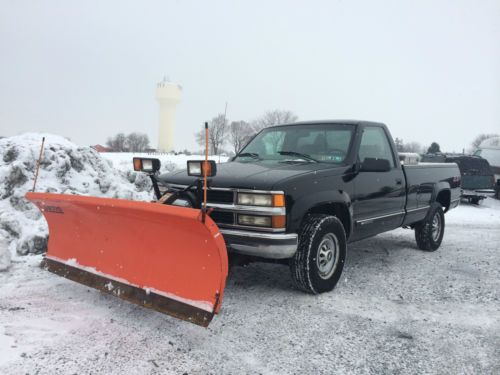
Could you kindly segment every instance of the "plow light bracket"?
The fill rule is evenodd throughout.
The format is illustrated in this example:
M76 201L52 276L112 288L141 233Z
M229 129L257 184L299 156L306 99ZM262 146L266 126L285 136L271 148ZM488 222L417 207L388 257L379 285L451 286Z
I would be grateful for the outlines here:
M161 164L160 160L155 158L145 158L135 157L134 156L133 161L134 170L149 173L155 173L160 170Z
M187 172L188 176L203 177L205 169L206 168L206 172L207 177L212 177L216 175L217 169L215 161L211 160L206 161L202 160L191 160L187 162Z

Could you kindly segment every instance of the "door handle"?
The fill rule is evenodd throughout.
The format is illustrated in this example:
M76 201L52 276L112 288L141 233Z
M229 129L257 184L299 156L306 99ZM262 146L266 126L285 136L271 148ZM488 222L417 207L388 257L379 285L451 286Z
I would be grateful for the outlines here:
M401 185L402 183L402 179L400 178L398 178L395 180L397 185Z

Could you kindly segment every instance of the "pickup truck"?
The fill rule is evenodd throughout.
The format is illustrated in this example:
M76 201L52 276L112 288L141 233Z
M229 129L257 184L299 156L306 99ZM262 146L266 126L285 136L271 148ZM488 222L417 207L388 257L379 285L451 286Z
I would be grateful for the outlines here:
M217 165L217 175L210 179L207 200L211 218L217 223L224 238L231 259L283 262L289 265L293 281L302 290L312 293L320 293L332 290L340 278L346 257L347 244L401 227L414 229L417 247L426 251L437 251L442 241L445 228L444 213L457 206L460 199L460 172L456 164L444 163L401 165L392 137L384 124L364 121L335 121L302 122L269 127L256 134L241 151L228 162ZM158 197L170 197L164 202L175 205L200 207L201 203L196 193L196 179L188 174L186 170L156 176Z
M422 156L422 162L454 163L458 165L461 175L461 196L462 200L467 200L471 203L477 205L484 199L495 196L495 178L492 170L487 160L479 156L464 155L458 154L428 154Z

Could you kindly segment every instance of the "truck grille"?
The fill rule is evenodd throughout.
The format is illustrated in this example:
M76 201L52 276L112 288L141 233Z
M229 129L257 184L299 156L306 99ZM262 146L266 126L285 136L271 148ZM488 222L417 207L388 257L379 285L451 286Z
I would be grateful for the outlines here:
M232 204L234 201L234 192L232 191L218 190L208 190L207 193L207 200L210 204L211 203Z
M215 210L211 212L210 217L218 224L234 224L234 214L231 212L221 211L217 211Z

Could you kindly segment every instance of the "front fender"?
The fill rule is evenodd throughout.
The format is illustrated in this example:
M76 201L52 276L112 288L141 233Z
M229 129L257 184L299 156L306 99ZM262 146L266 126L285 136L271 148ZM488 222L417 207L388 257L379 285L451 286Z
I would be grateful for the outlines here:
M353 212L351 198L347 192L342 190L328 190L324 191L306 193L299 198L294 202L289 214L289 222L288 220L289 231L294 232L298 232L303 218L306 213L311 210L319 207L334 204L340 204L345 206L349 213L349 228L351 233L353 226Z

